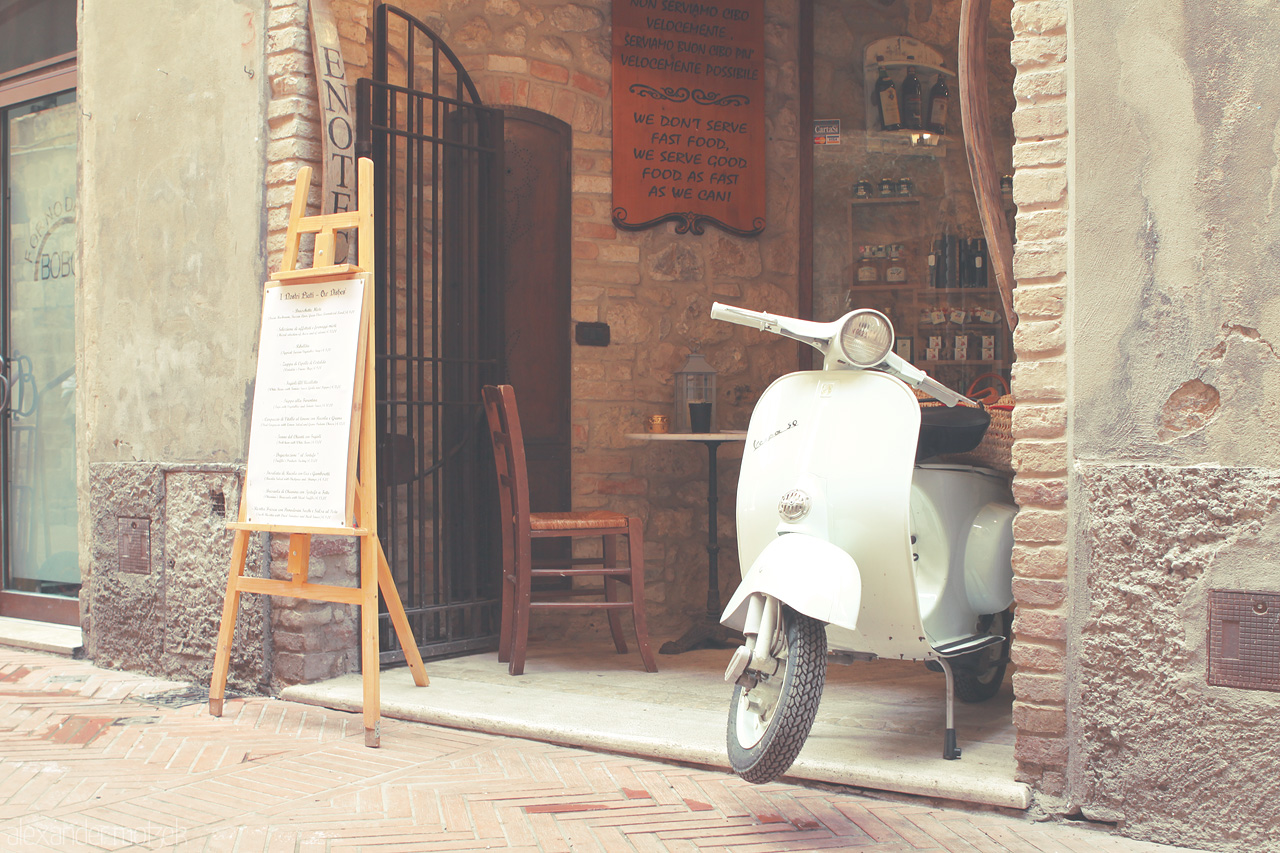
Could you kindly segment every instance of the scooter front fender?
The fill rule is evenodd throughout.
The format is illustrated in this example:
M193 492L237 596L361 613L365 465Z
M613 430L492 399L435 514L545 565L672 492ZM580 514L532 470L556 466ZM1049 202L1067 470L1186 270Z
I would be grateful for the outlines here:
M722 614L721 623L738 631L744 627L749 597L756 592L774 597L795 610L819 621L856 631L860 605L861 579L857 564L847 552L826 540L804 533L794 532L780 535L764 548L741 581Z

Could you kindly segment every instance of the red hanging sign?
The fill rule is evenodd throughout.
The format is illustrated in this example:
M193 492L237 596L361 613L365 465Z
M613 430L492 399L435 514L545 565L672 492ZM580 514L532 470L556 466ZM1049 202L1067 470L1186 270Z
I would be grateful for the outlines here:
M621 229L638 230L675 220L677 233L702 233L706 222L740 236L756 236L765 228L764 24L763 0L613 0L613 223Z

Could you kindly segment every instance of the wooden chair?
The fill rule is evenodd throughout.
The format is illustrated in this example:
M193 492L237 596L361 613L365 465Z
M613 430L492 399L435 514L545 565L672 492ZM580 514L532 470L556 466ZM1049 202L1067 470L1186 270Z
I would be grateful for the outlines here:
M616 649L621 654L627 653L619 611L631 609L640 653L646 671L657 672L649 641L645 617L643 543L641 519L606 510L571 512L531 512L523 438L512 386L483 386L482 393L493 445L499 486L503 547L503 585L499 661L508 662L510 675L523 674L531 610L605 608ZM603 558L567 558L535 561L532 557L532 540L544 538L602 536ZM602 577L603 588L532 593L533 577ZM629 565L617 565L617 536L628 537ZM618 600L618 583L630 585L631 601ZM581 601L574 597L602 593L605 600Z

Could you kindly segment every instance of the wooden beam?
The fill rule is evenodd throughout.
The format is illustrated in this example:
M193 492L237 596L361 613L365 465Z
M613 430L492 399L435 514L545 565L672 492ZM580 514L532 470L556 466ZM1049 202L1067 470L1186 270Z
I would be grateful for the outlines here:
M994 271L1007 325L1011 332L1016 324L1012 293L1014 287L1012 238L1003 209L991 126L986 55L990 0L962 0L961 8L958 52L959 94L963 135L980 218L988 246L989 262Z

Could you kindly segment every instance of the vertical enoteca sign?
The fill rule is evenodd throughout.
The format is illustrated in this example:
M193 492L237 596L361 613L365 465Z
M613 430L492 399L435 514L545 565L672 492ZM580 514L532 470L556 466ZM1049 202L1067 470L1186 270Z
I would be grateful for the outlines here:
M677 233L701 233L707 221L731 233L748 236L760 233L765 225L764 31L763 0L614 0L612 30L613 138L613 221L617 227L635 230L675 220Z
M309 0L313 59L316 72L318 102L321 114L322 179L321 214L346 212L355 208L355 130L353 92L347 80L339 36L328 0ZM332 263L349 262L350 234L339 231Z
M246 476L246 519L250 523L301 527L349 527L350 461L355 449L353 434L361 336L366 275L349 279L290 284L271 282L265 287Z

